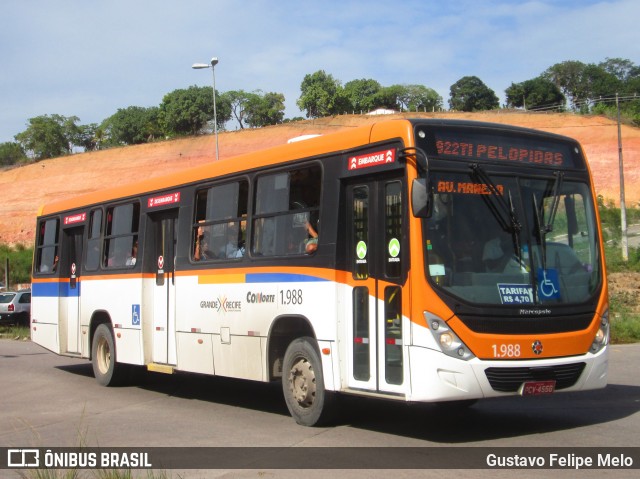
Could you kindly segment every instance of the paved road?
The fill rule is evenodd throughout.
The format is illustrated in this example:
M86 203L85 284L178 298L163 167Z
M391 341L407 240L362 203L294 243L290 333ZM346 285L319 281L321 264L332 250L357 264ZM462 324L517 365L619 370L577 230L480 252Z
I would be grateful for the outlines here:
M603 390L582 393L562 394L540 398L514 398L486 400L461 413L444 412L429 405L417 406L352 398L343 402L346 419L337 426L329 428L307 428L296 425L288 415L278 386L187 374L170 376L146 373L137 387L107 388L99 387L93 377L90 362L59 357L30 342L0 340L0 447L73 447L83 445L107 447L196 446L278 446L299 455L299 446L478 447L545 447L580 446L607 447L640 446L640 344L612 346L610 361L610 385ZM324 477L328 474L343 477L415 477L415 471L368 471L323 471L261 470L199 471L186 470L169 477ZM540 477L540 470L512 471L478 470L474 471L420 471L421 477ZM607 477L630 477L632 471L606 471ZM603 471L580 471L580 477L602 477ZM575 471L563 470L551 472L560 477L575 477ZM13 471L0 470L0 477L16 477Z

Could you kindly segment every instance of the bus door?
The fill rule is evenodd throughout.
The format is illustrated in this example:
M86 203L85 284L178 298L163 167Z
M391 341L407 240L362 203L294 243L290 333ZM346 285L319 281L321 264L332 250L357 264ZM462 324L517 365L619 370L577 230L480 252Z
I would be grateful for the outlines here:
M404 190L402 177L391 178L387 174L383 179L373 179L350 183L347 187L347 258L354 286L347 301L351 306L344 321L347 327L348 369L348 387L390 393L401 393L404 389L404 360L402 344L405 339L402 321L402 285L407 269L402 262L408 260L406 231L404 211L406 207L403 200Z
M151 216L152 253L150 256L145 254L145 258L151 258L151 271L155 271L155 283L153 293L153 354L152 361L156 363L176 365L175 309L175 269L174 265L176 250L178 209L164 212Z
M61 291L60 297L66 299L59 304L62 310L59 317L65 322L61 326L61 350L70 353L81 353L80 301L81 291L81 262L83 247L83 240L84 226L64 230L61 257L54 261L56 267L61 267L61 280L60 287L66 291ZM63 344L66 336L66 346ZM64 330L66 324L66 335Z

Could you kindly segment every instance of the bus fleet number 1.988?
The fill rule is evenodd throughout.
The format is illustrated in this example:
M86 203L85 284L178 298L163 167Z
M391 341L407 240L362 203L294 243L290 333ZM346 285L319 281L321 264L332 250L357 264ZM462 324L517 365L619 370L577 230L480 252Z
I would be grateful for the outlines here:
M279 290L280 300L280 304L285 305L301 305L303 302L303 294L301 289L294 289L290 290Z
M521 353L521 348L519 344L492 344L493 356L495 358L515 358L520 357Z

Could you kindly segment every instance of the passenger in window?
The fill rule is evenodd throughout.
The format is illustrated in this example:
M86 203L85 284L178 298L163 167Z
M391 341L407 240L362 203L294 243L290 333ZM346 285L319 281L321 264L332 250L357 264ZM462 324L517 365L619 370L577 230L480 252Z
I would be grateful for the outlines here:
M126 266L135 266L137 259L138 242L136 240L133 245L131 252L131 254L127 257L126 262L125 261Z
M309 221L307 221L305 225L307 232L309 236L305 241L305 254L311 254L317 250L318 242L318 234Z
M211 259L215 257L209 249L209 244L207 236L204 232L204 228L198 226L194 248L194 254L193 256L195 261Z
M44 273L54 272L56 271L59 259L57 255L56 255L52 264L51 268L46 264L41 264L39 272Z
M244 249L241 244L238 227L234 224L230 224L227 229L227 241L221 256L228 258L241 258L244 254Z
M527 273L527 266L513 251L513 246L509 247L506 240L496 237L486 242L483 249L482 259L485 264L487 272L498 272L508 274Z

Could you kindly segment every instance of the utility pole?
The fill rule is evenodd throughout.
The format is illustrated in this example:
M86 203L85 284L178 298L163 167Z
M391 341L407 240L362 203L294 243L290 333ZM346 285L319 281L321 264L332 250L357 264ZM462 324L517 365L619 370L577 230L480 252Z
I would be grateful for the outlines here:
M619 104L618 93L616 93L617 121L618 143L619 168L620 182L620 197L621 219L622 241L622 258L624 262L628 262L628 247L627 226L626 213L625 196L624 183L623 160L621 130L620 109Z

